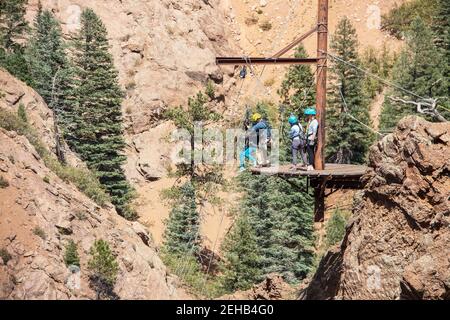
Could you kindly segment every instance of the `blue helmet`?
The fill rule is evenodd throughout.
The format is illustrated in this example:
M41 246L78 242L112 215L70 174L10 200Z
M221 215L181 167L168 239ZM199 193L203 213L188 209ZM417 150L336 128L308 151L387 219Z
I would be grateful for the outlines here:
M311 115L315 116L317 114L315 109L313 108L309 108L305 110L305 115Z
M288 122L292 125L296 124L298 123L298 119L295 115L291 115L288 120Z

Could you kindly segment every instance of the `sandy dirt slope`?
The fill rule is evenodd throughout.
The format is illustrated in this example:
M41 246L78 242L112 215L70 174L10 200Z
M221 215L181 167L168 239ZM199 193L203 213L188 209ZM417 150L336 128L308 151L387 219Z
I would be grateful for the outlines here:
M234 19L232 23L236 32L234 37L242 49L241 55L256 56L271 56L290 43L296 38L310 29L316 24L317 14L317 0L230 0L229 12ZM346 16L351 20L357 31L361 50L370 45L380 49L385 42L391 50L397 50L401 43L380 31L379 27L380 15L388 12L396 3L400 4L407 1L397 0L380 0L376 1L358 0L331 0L329 10L329 31L333 34L340 19ZM286 66L267 66L260 80L256 77L250 77L243 86L241 104L254 102L262 98L278 101L276 93L286 70ZM312 35L303 42L310 56L316 56L316 35ZM270 30L264 31L260 28L263 22L268 22L273 26ZM263 66L254 66L255 73L260 74L263 69ZM285 56L292 56L293 52L289 52Z
M137 190L140 196L138 200L138 212L141 216L140 221L148 227L152 234L155 243L160 247L163 243L163 237L166 223L164 222L169 216L171 208L161 197L161 192L170 187L176 183L176 178L163 178L159 180L151 183L139 184ZM201 232L204 246L209 249L219 253L220 246L233 221L232 215L238 199L239 195L233 192L224 192L222 191L217 194L222 200L220 205L213 205L208 203L200 210L201 220ZM236 170L229 168L225 172L226 179L232 179L236 174Z

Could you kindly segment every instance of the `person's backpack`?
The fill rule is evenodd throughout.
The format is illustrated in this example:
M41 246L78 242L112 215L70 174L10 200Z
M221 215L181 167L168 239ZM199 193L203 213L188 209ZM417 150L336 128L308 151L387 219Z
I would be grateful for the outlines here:
M300 123L298 124L299 128L299 138L304 141L308 140L307 139L306 134L304 130L302 125Z

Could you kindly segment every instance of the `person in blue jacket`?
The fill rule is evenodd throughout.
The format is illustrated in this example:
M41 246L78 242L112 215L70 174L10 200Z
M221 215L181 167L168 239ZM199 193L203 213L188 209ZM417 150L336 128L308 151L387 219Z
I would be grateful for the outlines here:
M259 145L261 136L266 138L265 140L269 139L270 132L270 128L268 124L259 113L252 114L252 121L253 125L248 133L248 139L249 143L245 150L240 154L240 171L245 171L245 158L249 159L253 166L257 166L258 162L256 158L256 154L258 146ZM262 135L260 135L262 129L264 130Z

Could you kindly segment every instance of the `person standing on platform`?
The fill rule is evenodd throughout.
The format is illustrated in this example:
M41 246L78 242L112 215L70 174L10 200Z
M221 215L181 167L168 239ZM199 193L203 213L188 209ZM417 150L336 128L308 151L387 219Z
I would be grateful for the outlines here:
M291 152L292 150L292 165L291 170L297 170L297 156L300 151L301 160L303 161L303 166L299 168L306 168L307 162L305 151L305 145L306 143L305 134L301 125L298 120L298 119L295 115L291 115L288 120L289 124L292 126L290 131L289 136L292 141Z
M307 170L310 171L314 170L314 166L315 154L317 142L317 136L319 123L316 118L316 114L317 114L315 109L311 107L305 110L305 114L307 122L308 122L307 126L306 135L306 149L308 156L308 163Z

